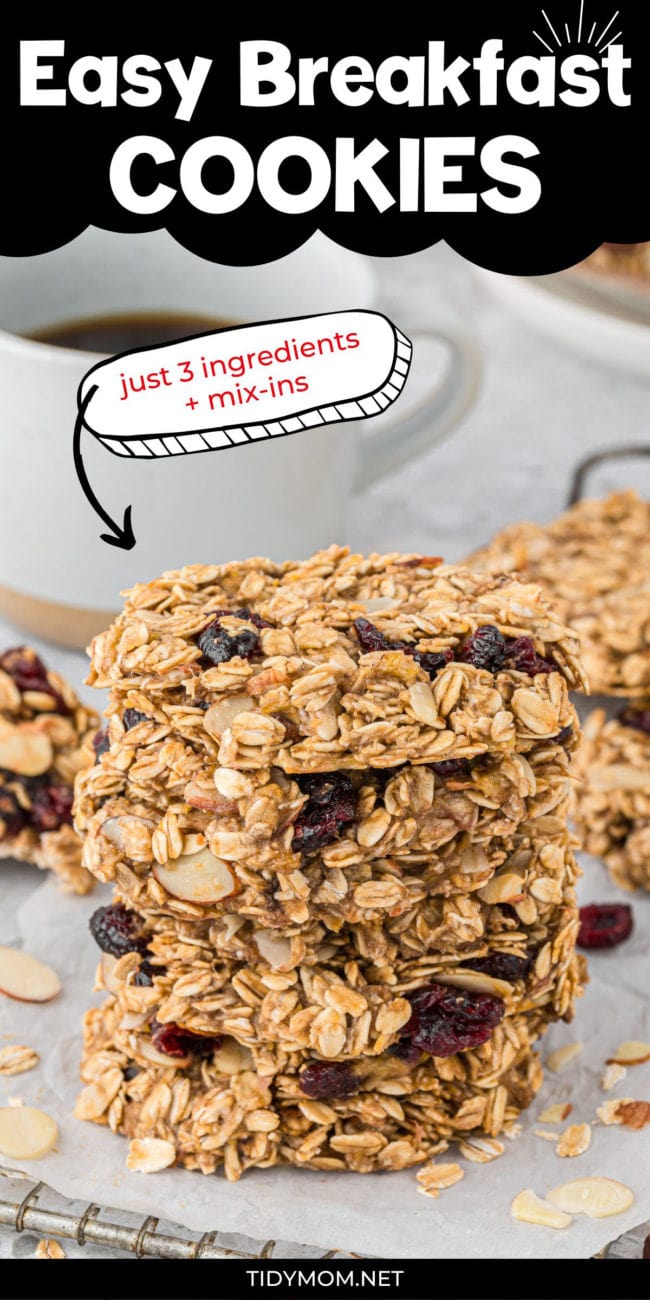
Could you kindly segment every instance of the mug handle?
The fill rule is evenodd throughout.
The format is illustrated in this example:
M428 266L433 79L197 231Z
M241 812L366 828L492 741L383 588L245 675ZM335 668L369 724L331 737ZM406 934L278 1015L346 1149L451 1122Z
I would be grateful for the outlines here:
M439 441L456 425L473 402L479 386L482 371L481 356L477 341L461 321L449 316L429 326L415 326L410 334L415 348L418 337L430 338L446 343L449 350L447 369L443 379L401 419L383 422L370 433L362 433L355 490L362 490L421 454L430 446Z

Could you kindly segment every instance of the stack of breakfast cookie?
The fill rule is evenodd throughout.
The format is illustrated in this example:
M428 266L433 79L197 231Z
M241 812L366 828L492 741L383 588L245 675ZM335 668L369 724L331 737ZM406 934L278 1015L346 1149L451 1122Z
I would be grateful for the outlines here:
M62 675L47 669L33 648L23 646L0 653L0 858L13 858L52 870L66 889L83 895L93 886L93 877L81 866L81 843L72 826L73 782L78 771L92 762L92 738L99 722L95 713L84 707Z
M333 547L303 563L276 565L264 560L185 568L128 592L124 613L92 646L90 682L110 690L105 737L96 764L77 781L76 817L88 870L114 886L114 902L96 911L90 927L101 950L99 984L109 998L86 1016L83 1087L76 1113L128 1135L130 1167L154 1170L176 1162L207 1173L222 1165L232 1180L250 1166L286 1163L326 1170L398 1169L421 1162L452 1138L497 1137L530 1101L542 1078L533 1045L551 1020L570 1017L580 985L573 845L567 826L570 757L579 740L569 690L584 685L575 639L529 583L441 566L435 558L394 554L363 557Z
M468 564L495 572L517 572L524 579L539 582L561 614L580 637L582 657L592 692L627 699L615 718L599 707L586 723L587 742L579 758L575 813L586 850L604 859L615 882L629 889L650 887L650 503L631 491L613 493L603 499L582 501L548 525L525 523L512 525L497 535L486 549L472 556Z

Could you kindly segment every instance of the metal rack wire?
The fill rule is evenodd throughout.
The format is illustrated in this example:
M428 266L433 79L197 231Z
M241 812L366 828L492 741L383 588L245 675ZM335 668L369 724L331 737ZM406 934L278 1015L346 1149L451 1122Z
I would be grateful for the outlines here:
M174 1235L158 1231L159 1218L148 1216L135 1226L129 1226L115 1221L116 1210L92 1202L79 1214L70 1211L45 1208L39 1204L39 1198L50 1190L42 1181L32 1185L24 1196L18 1199L0 1199L0 1226L7 1226L18 1234L28 1230L43 1235L75 1241L81 1247L91 1243L105 1247L127 1251L138 1258L153 1257L168 1259L212 1259L221 1258L268 1259L273 1255L277 1242L269 1240L260 1245L252 1239L240 1239L250 1241L251 1250L228 1247L218 1242L219 1232L215 1230L194 1238L189 1235ZM24 1174L0 1166L0 1178L26 1181ZM333 1250L326 1252L314 1250L314 1256L323 1259L346 1253Z

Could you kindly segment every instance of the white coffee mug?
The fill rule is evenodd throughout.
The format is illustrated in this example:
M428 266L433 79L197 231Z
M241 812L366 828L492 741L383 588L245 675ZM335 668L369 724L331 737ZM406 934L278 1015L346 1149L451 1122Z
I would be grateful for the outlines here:
M351 492L380 478L442 437L460 418L476 391L480 367L477 346L461 322L432 315L423 331L448 344L448 367L442 380L413 408L404 394L394 411L366 424L325 425L293 436L210 454L126 462L87 437L84 464L91 484L107 513L121 523L126 505L132 505L136 547L123 551L100 540L105 528L82 493L73 465L72 442L78 383L99 355L35 341L23 335L73 321L132 312L161 312L254 321L341 309L379 306L379 287L371 263L317 236L294 254L268 265L234 268L200 260L163 232L129 235L90 229L66 247L31 258L0 258L0 610L26 629L67 645L81 645L111 620L123 588L191 562L213 563L262 553L276 559L299 558L344 537L345 508ZM394 322L413 338L417 356L417 335L401 317Z

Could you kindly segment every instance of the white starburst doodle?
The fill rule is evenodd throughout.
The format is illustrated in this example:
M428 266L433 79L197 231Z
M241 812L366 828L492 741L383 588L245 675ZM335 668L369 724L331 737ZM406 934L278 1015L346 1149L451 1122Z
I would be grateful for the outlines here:
M599 53L603 53L622 36L622 29L603 43L615 21L619 16L620 10L615 11L599 35L595 36L598 20L594 20L588 35L583 41L583 35L585 0L580 0L576 40L578 44L593 45ZM541 13L557 48L562 48L563 41L546 11L542 8ZM550 53L554 53L554 49L546 38L548 33L542 36L539 31L533 29L533 35ZM569 23L564 21L564 30L567 39L564 43L568 45L572 44L572 38Z

